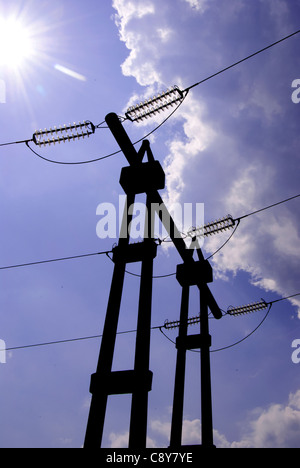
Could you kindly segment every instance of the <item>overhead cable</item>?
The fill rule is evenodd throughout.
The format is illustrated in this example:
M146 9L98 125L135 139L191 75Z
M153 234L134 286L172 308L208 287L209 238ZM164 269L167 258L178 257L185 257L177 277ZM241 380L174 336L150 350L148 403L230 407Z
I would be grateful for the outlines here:
M209 223L203 226L197 227L192 228L187 234L185 238L188 237L194 238L199 236L202 237L207 237L211 235L219 233L229 229L234 228L234 230L230 236L221 247L207 258L208 260L217 254L231 239L235 233L239 225L241 220L280 205L282 204L300 197L300 194L294 196L273 204L265 207L258 210L253 211L247 214L234 219L233 217L229 215L225 218Z
M128 109L125 117L119 117L123 120L139 121L146 117L144 109L147 103L149 114L154 115L161 110L167 109L170 106L179 103L173 112L158 126L148 134L134 144L138 143L156 131L175 113L186 97L190 90L219 75L258 55L263 52L300 33L300 29L265 47L230 65L188 87L184 90L181 90L176 86L162 94L155 97L140 105L134 106ZM67 162L51 160L40 155L30 147L29 143L34 142L39 145L44 144L50 144L63 141L69 141L81 138L81 137L88 136L97 129L102 128L107 128L102 126L103 122L98 125L94 125L89 121L86 122L92 125L90 127L92 131L90 131L73 134L69 137L56 138L53 134L59 130L59 128L50 129L51 137L38 139L39 132L44 136L44 131L35 132L33 138L25 140L0 144L0 147L21 143L25 143L34 154L48 162L57 164L76 165L92 163L103 160L121 152L119 151L97 158L86 161L74 162ZM173 98L172 94L176 91L179 97ZM79 126L74 124L74 126L68 126L76 129ZM79 123L80 128L84 125ZM155 105L152 108L153 101ZM162 105L159 104L164 100ZM149 101L151 105L149 108Z
M10 347L5 348L6 351L9 351L42 347L60 344L64 344L68 343L84 341L102 338L102 334L97 335L88 336L69 339L61 340L50 341L46 342L27 345L20 346ZM244 341L252 335L257 331L266 319L271 309L271 306L276 303L282 301L298 296L300 296L300 293L299 293L276 300L267 302L269 309L266 315L257 327L248 335L241 340L229 346L215 350L210 351L215 352L227 349L232 347ZM162 333L162 329L172 329L178 327L180 323L180 321L173 322L165 321L164 325L160 326L155 326L151 327L151 330L157 330L159 329ZM137 332L136 328L131 330L117 332L117 335L123 335L135 333ZM187 320L189 325L194 325L199 322L198 317L193 317ZM175 344L167 335L163 335L170 341Z
M58 258L54 259L39 261L27 263L12 265L8 266L0 267L0 271L5 270L31 266L44 264L58 262L76 259L95 256L102 255L111 253L111 251L102 251L104 252L99 252L87 254L78 255L74 256Z
M107 255L111 259L109 255L113 251L104 251L102 252L98 252L67 257L39 261L12 265L8 266L4 266L0 267L0 271L5 270L31 266L42 264L57 262L88 257L102 255ZM260 209L249 213L240 217L234 220L237 221L266 210L287 202L300 197L300 193L298 195L291 197L276 203ZM153 278L163 278L173 276L177 273L171 273L173 274L159 275ZM217 252L221 250L231 238L235 231L234 231L230 238L223 245L223 246L219 248ZM125 272L134 276L140 277L140 275L127 271ZM168 242L165 240L160 240L159 243ZM216 254L212 254L210 258Z
M225 68L217 72L202 80L187 88L186 89L185 91L188 91L221 74L252 58L269 49L296 35L300 33L300 30L298 30L290 34L275 42L255 52Z

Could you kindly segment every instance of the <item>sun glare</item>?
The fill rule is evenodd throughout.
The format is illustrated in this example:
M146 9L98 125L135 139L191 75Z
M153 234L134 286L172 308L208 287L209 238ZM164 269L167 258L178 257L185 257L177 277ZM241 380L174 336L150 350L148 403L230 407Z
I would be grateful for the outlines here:
M0 65L12 68L17 68L21 67L23 63L33 55L34 51L34 45L30 35L30 31L26 27L19 19L0 19Z

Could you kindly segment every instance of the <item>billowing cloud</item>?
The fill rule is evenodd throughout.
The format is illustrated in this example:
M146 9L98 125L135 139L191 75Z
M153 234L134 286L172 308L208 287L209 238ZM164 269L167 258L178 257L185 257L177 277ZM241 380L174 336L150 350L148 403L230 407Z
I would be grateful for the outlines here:
M189 420L185 419L183 422L182 441L183 445L194 444L199 444L200 440L201 428L201 423L199 419ZM159 420L155 420L151 422L151 429L153 432L154 436L158 436L161 437L167 441L170 436L171 426L170 422L163 422Z
M244 64L207 85L193 91L172 119L172 129L165 144L168 152L163 163L167 177L166 201L171 205L179 201L206 202L206 218L221 217L229 213L236 217L296 194L298 188L295 175L297 170L296 153L300 138L286 122L290 113L296 109L292 107L289 74L280 64L278 57L282 60L279 47ZM134 3L128 0L116 0L112 3L117 11L116 21L122 38L130 52L122 67L124 75L134 77L139 85L145 87L140 93L146 97L155 91L176 82L182 89L271 42L293 28L290 24L289 4L283 0L259 2L234 1L222 9L216 1L190 0L163 3L156 0ZM233 238L215 259L216 274L223 278L243 270L249 273L251 283L285 297L299 291L299 225L290 205L244 220ZM236 35L238 22L240 35L250 7L255 17L259 8L268 16L268 36L253 35L250 48L249 39ZM213 253L223 242L219 236L204 243L208 252ZM197 29L197 36L185 27L187 17ZM207 33L213 29L219 33L206 42ZM292 303L298 306L300 315L300 301L293 299ZM175 7L178 14L173 16L170 10Z
M117 434L112 432L109 436L110 446L110 448L128 448L129 434L128 430L124 432L119 434ZM147 448L156 448L155 442L149 437L147 437Z
M166 201L169 206L180 201L181 197L186 185L185 178L186 169L190 168L195 163L195 157L199 161L204 151L215 137L215 133L212 127L206 124L202 118L204 110L202 104L191 98L186 104L186 106L177 113L176 118L182 121L185 138L183 139L179 135L168 142L169 153L165 160L164 164L166 175L166 186L167 190Z
M217 448L300 448L300 389L298 391L290 395L287 404L272 404L265 409L259 408L252 411L248 421L244 422L243 427L243 435L240 441L230 442L225 435L220 433L218 430L214 429L214 442ZM170 434L171 426L170 422L164 422L160 420L154 420L150 422L151 433L152 437L147 439L147 447L152 448L168 446ZM198 419L191 420L185 419L183 423L182 443L185 445L195 445L200 443L201 437L201 421ZM128 443L128 432L119 434L110 434L111 448L126 448Z
M119 28L121 40L125 42L126 46L130 51L129 56L122 65L122 71L125 76L130 76L134 75L140 85L144 86L149 85L154 82L160 81L159 74L155 69L155 67L152 56L155 51L150 40L145 43L145 39L144 35L148 29L150 34L149 23L149 15L155 15L155 7L153 2L149 1L136 1L136 2L120 0L113 0L113 6L118 12L115 17L116 23ZM145 28L143 33L143 28L139 33L135 28L135 21L139 20L139 27ZM159 30L159 34L164 41L166 34L163 30ZM140 62L141 54L145 55L142 63Z
M224 435L214 428L214 442L217 448L300 448L300 389L296 392L290 394L287 404L281 404L275 403L266 408L258 408L252 411L247 421L244 421L242 425L243 429L241 440L232 442ZM151 438L146 439L148 448L163 447L168 447L171 428L171 422L157 419L150 421ZM196 445L200 443L201 439L201 421L197 419L190 420L185 418L183 422L182 441L183 445ZM120 435L110 434L111 448L122 448L127 446L128 436L128 432Z
M300 389L295 394L291 394L287 405L279 404L274 404L265 410L257 409L254 413L255 417L249 422L247 433L241 441L231 444L232 448L300 448Z
M216 274L224 279L228 273L236 274L241 270L249 273L252 284L271 292L276 292L284 297L295 293L299 291L298 276L290 273L299 270L300 258L300 252L299 248L300 242L299 229L296 221L288 207L283 207L278 212L270 211L255 215L241 220L241 223L231 241L221 250L213 261ZM253 211L260 208L263 188L268 178L267 174L258 165L254 166L249 166L232 187L225 199L224 205L230 206L235 215L249 214L249 206L254 206ZM206 249L212 253L216 251L222 242L218 236L210 239L205 243ZM298 307L298 313L300 318L300 299L294 298L289 301ZM224 234L223 239L229 238L229 234ZM272 174L269 174L269 179L272 179Z

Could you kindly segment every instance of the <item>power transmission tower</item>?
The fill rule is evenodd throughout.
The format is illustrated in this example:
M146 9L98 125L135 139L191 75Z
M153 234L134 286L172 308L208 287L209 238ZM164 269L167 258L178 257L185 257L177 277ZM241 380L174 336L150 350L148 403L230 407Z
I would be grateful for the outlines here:
M211 398L209 353L208 306L216 319L222 318L222 314L207 285L211 281L212 274L210 265L204 261L200 248L196 249L200 260L196 263L193 258L194 249L188 249L158 192L165 187L165 174L159 162L155 161L148 141L143 142L139 152L136 151L116 114L106 115L107 124L130 165L122 169L120 183L127 196L118 246L113 251L114 269L99 357L96 373L92 375L90 390L92 397L84 448L101 448L108 396L115 394L132 394L131 415L129 437L129 449L146 449L148 405L148 394L152 387L152 373L149 368L152 295L153 265L158 245L154 242L154 217L156 212L165 227L184 263L177 268L177 278L183 289L182 297L181 318L182 322L177 346L178 350L171 441L171 446L179 448L181 444L182 416L185 368L185 352L192 347L201 347L202 403L202 446L213 447L212 434ZM126 266L126 263L142 262L134 370L112 372L112 367ZM136 194L146 193L147 205L143 242L130 244L130 227L132 215L128 214L128 208L133 206ZM197 285L201 295L201 335L195 338L186 336L184 323L188 315L188 300L190 285ZM147 154L148 162L143 162L143 156Z

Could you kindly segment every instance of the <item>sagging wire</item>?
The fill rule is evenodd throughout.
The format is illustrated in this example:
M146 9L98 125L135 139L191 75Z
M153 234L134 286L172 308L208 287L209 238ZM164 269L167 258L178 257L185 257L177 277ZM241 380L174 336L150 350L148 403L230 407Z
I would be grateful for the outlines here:
M265 315L257 327L243 338L237 341L230 345L216 349L211 350L210 352L214 353L226 350L234 347L240 344L252 336L263 324L266 320L270 313L273 304L299 296L300 296L300 292L292 295L272 301L267 302L263 299L259 302L249 304L245 306L233 308L231 305L226 312L222 311L224 315L231 316L238 316L254 312L265 309L268 309ZM163 328L167 330L177 328L180 326L180 320L172 322L166 321L165 320L165 324L159 328L161 333L171 342L175 345L177 344L171 339L163 332ZM194 317L188 320L188 326L193 325L200 322L200 314L199 317ZM190 351L196 353L200 353L201 351L191 349Z
M267 313L257 327L245 337L242 339L230 345L210 351L212 353L214 353L226 350L234 347L240 344L245 341L249 338L261 327L268 317L272 307L273 303L269 303L269 307Z
M10 347L5 349L6 351L15 350L34 348L45 346L75 342L90 340L98 338L102 338L103 334L100 335L88 336L76 338L47 342L35 344L26 345L14 347ZM251 332L248 336L229 346L211 351L212 352L216 352L224 350L237 345L244 341L256 332L259 327L263 324L270 312L271 307L274 303L282 301L290 298L295 297L300 295L298 292L297 294L276 300L269 303L269 309L266 315L263 320L256 329ZM176 345L176 343L167 336L163 331L164 327L167 330L165 321L164 325L151 327L151 330L160 330L164 337L169 340L172 344ZM136 333L137 329L133 330L129 330L125 331L117 332L117 335L122 335L127 334ZM222 311L225 316L226 312Z
M212 254L205 259L208 260L215 256L218 253L227 245L232 238L236 232L240 224L240 219L238 219L234 230L231 234L229 238Z
M300 193L296 195L254 211L236 218L233 218L230 214L225 217L200 227L193 228L187 233L186 237L194 238L199 237L208 237L215 234L234 228L234 230L228 239L223 243L219 249L209 256L206 260L210 259L218 253L231 239L236 232L240 224L241 220L256 214L260 213L277 206L300 197Z
M210 350L210 353L214 353L226 350L234 347L240 344L252 336L263 324L267 318L270 312L273 303L269 303L269 308L265 316L256 328L245 337L242 339L230 345L220 348L212 350ZM166 327L164 326L163 326L159 328L160 331L163 335L166 338L173 344L176 346L176 343L164 333L162 329ZM202 350L197 350L191 349L187 351L200 354Z
M29 143L35 141L32 139L30 140L26 140L19 143L25 143L28 148L38 157L43 160L50 163L61 165L81 165L93 163L101 161L112 157L122 153L121 149L103 156L88 160L84 161L72 161L70 162L53 160L41 155L32 148ZM148 133L138 140L133 143L133 146L135 146L141 142L146 139L162 127L174 114L179 108L182 105L183 101L178 104L178 105L168 116L167 118L163 120L160 124ZM103 126L104 122L103 122L94 127L97 129L104 129L109 127ZM127 118L118 116L121 122L126 122ZM69 141L66 138L65 141Z
M294 36L300 33L300 29L265 47L255 52L223 69L188 87L184 90L181 90L176 86L157 96L139 105L129 108L125 117L121 117L122 121L128 120L135 121L140 121L149 116L166 109L170 106L179 102L178 107L170 115L170 116L151 132L146 136L142 138L145 139L157 130L169 119L182 103L188 94L190 90L246 61ZM33 139L0 144L0 147L6 146L14 144L25 143L32 152L46 161L51 163L62 164L87 164L105 159L119 153L120 152L114 153L87 161L70 163L59 162L42 157L29 146L29 142L34 140ZM102 126L105 123L103 122L94 127L96 128L94 129L107 128ZM136 144L142 140L142 139L135 143Z
M171 277L176 275L176 272L174 273L162 275L153 275L152 278L155 279L159 279ZM134 277L141 278L141 274L135 273L132 272L126 269L125 268L125 273L129 275ZM164 242L163 240L159 239L155 239L155 240L159 246ZM113 252L109 252L107 255L109 259L113 262L113 258L108 254Z

